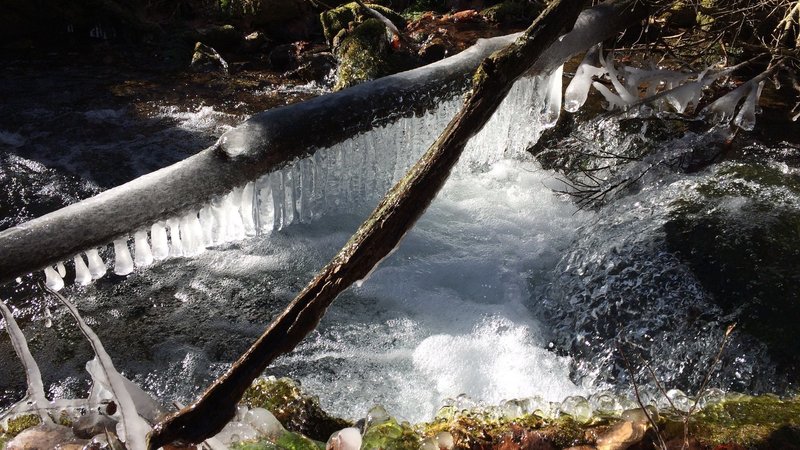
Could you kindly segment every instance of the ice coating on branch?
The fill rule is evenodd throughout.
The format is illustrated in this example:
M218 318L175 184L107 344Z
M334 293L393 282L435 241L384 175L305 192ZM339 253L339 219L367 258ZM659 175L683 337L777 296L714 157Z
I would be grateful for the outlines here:
M93 394L98 395L101 387L112 395L118 406L115 416L119 416L117 431L119 436L129 450L146 450L146 435L152 429L139 415L134 402L127 388L124 378L118 373L100 340L94 332L85 322L74 305L61 295L57 296L72 315L81 331L90 343L96 357L87 364L87 369L91 375L93 383Z
M548 128L554 126L557 122L560 114L562 99L563 65L561 65L551 74L548 80L546 107L543 115L542 122L543 125Z
M629 106L639 100L638 96L631 93L620 81L613 59L613 52L610 52L607 58L603 57L601 52L599 56L601 62L606 71L611 82L616 91L618 96L625 105Z
M734 120L735 125L747 131L751 131L754 129L756 120L755 116L756 112L756 108L764 85L764 81L760 81L757 86L752 86L749 93L738 114Z
M149 266L154 261L150 246L148 243L146 231L140 230L135 233L134 238L134 261L137 267L142 267Z
M88 262L89 269L93 279L97 279L101 278L106 274L107 268L101 257L96 249L90 249L85 252Z
M170 244L171 242L169 256L176 257L184 256L183 247L179 231L179 222L176 218L172 218L167 221L167 226L169 229Z
M155 260L163 260L169 256L169 249L167 233L163 223L159 222L151 225L151 235L152 253Z
M702 90L705 84L701 79L697 81L688 83L673 89L670 93L666 95L666 99L675 110L679 113L684 113L690 105L696 106L702 96Z
M599 46L595 46L587 52L584 58L577 69L574 77L567 87L564 96L564 109L569 112L576 112L585 102L588 97L588 93L593 81L593 77L598 77L603 76L606 72L605 68L597 67Z
M56 270L52 267L49 266L44 269L45 279L45 283L48 288L54 291L58 291L64 287L64 283L62 278Z
M83 286L88 285L92 280L92 276L90 271L81 255L77 255L73 258L75 269L75 281L78 285Z
M751 84L749 82L744 84L729 92L704 108L701 113L710 114L712 119L719 123L729 123L734 117L736 108L741 101L750 91Z
M118 275L128 275L134 270L133 261L127 243L127 239L118 239L113 242L115 257L114 273Z
M31 353L24 335L15 320L12 313L2 301L0 301L0 312L5 320L5 326L6 330L9 335L11 343L23 366L26 376L27 388L26 397L17 404L25 407L29 401L33 403L34 408L44 423L48 424L53 423L46 411L49 406L49 402L46 397L40 370L36 362ZM16 409L13 406L8 412L11 413Z
M599 92L603 95L608 104L606 109L610 110L619 109L625 109L628 105L619 96L612 92L604 85L598 82L592 82L592 86Z

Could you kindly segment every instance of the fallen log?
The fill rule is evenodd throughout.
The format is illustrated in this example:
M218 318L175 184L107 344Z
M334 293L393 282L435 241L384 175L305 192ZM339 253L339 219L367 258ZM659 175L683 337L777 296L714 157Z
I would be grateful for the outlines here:
M572 27L582 6L582 2L560 0L552 2L530 27L509 46L484 60L475 72L472 89L467 96L464 105L424 155L386 195L373 212L340 251L270 325L254 344L236 361L230 369L209 387L199 400L156 425L150 435L148 448L153 449L175 442L199 443L217 433L234 417L237 405L245 391L275 358L293 350L305 336L315 329L329 306L337 296L355 282L364 279L382 259L389 255L424 212L445 183L469 140L483 128L509 91L514 81L525 73L566 28Z
M160 220L177 216L199 207L264 174L377 126L430 109L443 99L463 93L469 85L469 78L483 58L512 42L517 34L480 41L464 52L431 65L377 80L298 104L271 110L258 114L224 135L212 146L185 160L41 217L0 232L0 283L64 260L80 252L107 244L115 239L127 236ZM639 17L624 2L609 2L584 11L579 17L573 30L546 50L530 71L545 72L553 69L572 56L609 37Z

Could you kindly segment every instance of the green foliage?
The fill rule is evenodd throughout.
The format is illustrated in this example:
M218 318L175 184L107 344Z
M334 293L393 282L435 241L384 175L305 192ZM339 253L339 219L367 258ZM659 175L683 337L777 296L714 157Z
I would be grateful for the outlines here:
M4 433L8 438L12 438L21 432L27 429L38 425L41 423L41 419L38 415L32 414L25 414L8 419L7 428Z
M287 432L282 435L274 442L267 441L247 442L237 444L231 447L235 450L325 450L325 444L321 442L312 440L298 433Z
M695 436L710 444L722 444L733 442L743 446L763 446L779 430L787 428L794 428L796 433L800 423L800 398L788 399L784 400L772 395L763 395L758 397L742 396L738 399L730 399L718 404L705 408L694 416L689 435Z
M399 423L391 417L388 421L371 426L365 432L363 437L362 448L366 450L375 449L416 450L420 449L421 437L408 423Z

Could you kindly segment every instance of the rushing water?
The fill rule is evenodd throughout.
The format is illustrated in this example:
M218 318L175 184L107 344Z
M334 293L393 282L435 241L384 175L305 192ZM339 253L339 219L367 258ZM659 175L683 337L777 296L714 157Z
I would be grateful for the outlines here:
M318 329L291 354L280 358L267 372L296 378L333 413L355 419L379 402L391 413L414 421L428 419L445 400L463 394L478 402L498 403L504 399L537 396L553 401L610 388L627 392L627 380L613 352L617 338L640 346L666 382L684 387L696 385L703 372L692 367L714 354L728 318L711 303L688 267L667 249L663 228L672 201L713 176L709 172L690 176L654 171L643 183L644 188L597 212L579 211L568 198L553 191L563 187L554 173L542 169L523 151L540 136L545 80L523 80L516 86L495 118L473 142L443 191L398 249L361 285L347 290L334 304ZM170 258L125 277L110 274L86 287L69 286L65 290L100 337L120 370L162 400L190 400L231 362L345 242L381 196L429 144L455 112L459 102L455 98L424 117L409 118L355 138L254 182L241 204L250 205L259 235L216 246L190 258ZM71 124L65 131L56 129L55 112L40 105L13 104L14 112L45 124L40 126L0 122L0 187L9 194L2 204L3 228L93 194L120 181L164 165L208 143L241 117L204 105L156 105L143 117L119 106L81 108L58 105ZM14 307L53 396L84 396L88 383L82 366L92 355L67 315L25 278L20 284L4 288L2 297ZM724 388L769 391L780 377L758 341L736 337L715 383ZM6 338L2 337L0 375L6 403L21 397L24 377Z

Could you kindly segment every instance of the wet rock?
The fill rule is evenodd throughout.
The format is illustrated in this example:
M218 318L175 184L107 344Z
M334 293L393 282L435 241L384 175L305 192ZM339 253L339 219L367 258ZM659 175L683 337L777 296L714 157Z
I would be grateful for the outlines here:
M267 38L265 34L259 31L254 31L244 37L244 41L242 46L242 50L246 52L252 53L260 50L269 43L269 39Z
M243 40L241 35L237 29L232 25L215 25L197 30L199 38L198 40L213 48L223 51L227 51L235 49L241 45Z
M203 73L212 73L216 72L228 75L228 64L215 49L197 41L195 45L190 65L190 69L194 72Z
M335 68L337 64L336 59L332 53L327 52L323 52L300 56L299 67L284 74L289 78L298 79L306 82L315 81L321 81L328 77Z
M275 47L269 54L267 60L269 67L274 70L283 71L288 70L291 68L296 67L298 60L298 50L296 45L294 43L290 44L282 44Z
M423 62L427 64L443 59L447 56L449 49L445 40L438 36L433 36L421 45L418 53Z
M800 195L800 178L790 170L783 170L780 165L769 165L758 163L727 163L715 172L715 181L696 187L697 196L690 200L675 203L669 220L664 226L668 245L691 269L700 282L726 314L733 314L741 330L767 344L770 355L795 381L800 380L800 329L796 325L796 318L800 316L800 272L796 269L800 254L800 210L789 200Z
M93 412L87 414L80 417L72 426L73 433L79 438L88 439L96 435L105 433L107 431L114 432L116 429L117 421L111 417Z
M26 429L20 433L13 439L7 443L6 450L54 449L59 445L75 441L76 438L69 427L58 425L38 425L38 426Z
M271 377L257 379L244 395L243 402L246 406L253 408L264 408L270 411L288 430L300 433L318 441L326 441L334 432L351 426L351 422L331 416L321 409L317 398L305 395L296 383L286 377L278 379Z
M639 442L644 438L647 427L646 423L639 422L623 421L614 425L608 431L597 438L596 444L597 450L623 450Z

